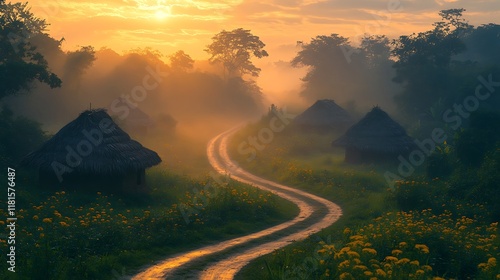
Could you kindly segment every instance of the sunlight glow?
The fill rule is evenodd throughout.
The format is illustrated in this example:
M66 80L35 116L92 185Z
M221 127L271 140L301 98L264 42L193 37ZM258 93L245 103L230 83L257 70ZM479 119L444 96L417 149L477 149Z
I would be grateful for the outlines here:
M155 18L159 20L164 20L170 16L170 10L171 9L162 7L157 10L155 14Z

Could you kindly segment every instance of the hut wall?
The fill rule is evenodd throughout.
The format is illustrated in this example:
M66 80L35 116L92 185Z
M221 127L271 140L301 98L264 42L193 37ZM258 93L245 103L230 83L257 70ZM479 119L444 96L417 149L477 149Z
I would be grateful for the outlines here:
M124 175L120 174L99 175L97 174L83 174L73 173L65 174L61 183L53 172L45 170L39 170L39 186L46 189L63 189L83 191L101 191L137 193L138 192L146 192L147 190L145 178L145 168L137 171L132 171Z
M363 163L368 163L387 162L396 161L398 156L401 154L397 153L386 153L377 151L365 150L360 150L352 147L348 147L345 151L345 162L348 163L358 164Z
M146 192L147 190L146 182L145 177L145 169L143 169L136 171L132 171L128 173L123 177L122 182L122 189L124 192L133 193L139 193Z
M39 187L47 189L57 189L61 187L61 183L58 179L54 172L39 170L38 175L39 179L38 181Z

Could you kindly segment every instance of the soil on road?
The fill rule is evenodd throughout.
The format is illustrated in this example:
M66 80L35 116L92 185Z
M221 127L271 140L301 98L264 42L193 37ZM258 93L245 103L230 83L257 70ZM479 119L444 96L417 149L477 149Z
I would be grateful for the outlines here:
M298 215L292 220L255 233L225 241L219 243L176 255L159 262L136 275L131 279L201 279L205 280L212 279L233 279L236 273L252 260L285 246L292 242L302 240L337 221L342 214L341 208L336 204L321 197L258 177L244 170L228 157L228 139L237 129L232 129L218 135L210 141L207 147L207 155L210 163L217 172L229 175L232 179L249 184L261 189L270 191L279 196L292 202L298 206L300 211Z

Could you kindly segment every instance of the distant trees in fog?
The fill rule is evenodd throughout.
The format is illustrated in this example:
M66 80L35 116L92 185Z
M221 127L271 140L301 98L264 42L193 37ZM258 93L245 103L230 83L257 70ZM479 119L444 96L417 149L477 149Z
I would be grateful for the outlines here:
M467 23L463 16L464 9L452 9L440 11L441 21L434 23L434 29L416 34L404 35L391 41L384 35L372 36L366 35L362 39L359 47L353 47L348 38L335 34L328 36L317 36L308 43L300 43L301 49L291 63L295 67L308 66L308 71L303 80L302 96L311 100L326 98L332 98L345 105L350 104L355 107L356 103L361 101L372 106L376 105L389 106L394 101L396 105L396 112L409 123L442 119L442 114L455 103L460 102L468 95L474 94L479 75L493 75L495 81L500 80L500 25L490 23L475 27ZM497 111L500 103L498 98L491 98L484 106Z
M261 69L257 68L250 60L252 56L259 58L268 56L268 52L264 50L265 44L260 40L258 36L253 35L249 30L240 28L230 31L224 30L212 37L212 43L204 50L212 56L208 60L212 63L219 63L223 66L224 72L224 76L241 76L245 74L249 74L253 76L258 76Z

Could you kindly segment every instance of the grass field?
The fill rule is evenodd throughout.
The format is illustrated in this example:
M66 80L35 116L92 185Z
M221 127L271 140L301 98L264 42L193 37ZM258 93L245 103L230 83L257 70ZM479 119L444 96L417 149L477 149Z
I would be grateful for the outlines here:
M117 279L121 276L131 274L139 267L172 254L259 230L292 218L299 212L296 206L269 193L226 179L222 184L214 183L210 177L198 179L177 175L164 171L163 167L156 167L147 172L148 183L152 190L149 194L135 195L120 195L101 192L94 193L62 191L42 191L34 187L34 174L17 174L17 203L16 262L17 272L10 279ZM6 218L6 209L0 209L2 227ZM6 252L8 247L6 240L2 238L1 242L2 252ZM7 272L6 261L0 265L1 271Z
M423 178L424 170L419 170L410 178L395 183L395 189L391 189L383 174L396 168L395 164L367 165L356 166L343 163L343 151L329 145L338 135L333 134L298 133L290 129L275 134L272 140L252 158L248 154L242 153L239 147L253 136L258 137L260 126L256 124L247 127L233 137L230 148L231 155L243 167L263 177L284 183L329 199L342 207L344 215L337 223L304 241L298 242L260 258L248 265L238 274L236 279L433 279L500 279L500 270L496 262L499 257L498 223L486 223L483 216L488 210L481 204L465 204L446 197L433 189L445 188L445 182ZM406 203L408 208L424 205L423 209L402 211L401 205ZM424 208L430 205L435 209Z

